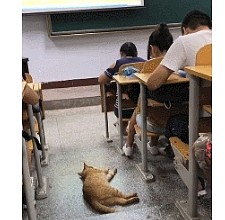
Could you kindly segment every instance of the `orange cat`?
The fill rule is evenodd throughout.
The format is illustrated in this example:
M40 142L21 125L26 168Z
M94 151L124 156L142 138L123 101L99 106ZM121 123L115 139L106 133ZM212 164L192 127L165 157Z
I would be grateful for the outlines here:
M126 195L121 192L117 189L111 186L110 187L109 181L113 178L117 171L116 169L111 169L113 170L107 169L103 170L95 168L91 166L89 166L84 163L84 167L82 172L78 174L80 175L82 180L83 180L83 194L84 198L90 205L93 209L103 214L104 213L112 213L116 211L115 209L110 207L110 206L119 205L125 205L139 202L139 197L138 199L137 193L134 193Z

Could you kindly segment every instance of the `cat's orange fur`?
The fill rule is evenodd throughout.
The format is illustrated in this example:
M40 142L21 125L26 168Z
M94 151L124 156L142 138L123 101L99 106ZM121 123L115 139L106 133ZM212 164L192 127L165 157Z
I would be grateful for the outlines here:
M113 207L112 209L111 206L118 205L125 205L139 202L139 197L138 199L137 193L133 193L126 195L121 192L117 189L111 186L110 186L109 182L113 178L117 171L116 169L111 169L113 170L107 169L103 170L95 168L91 166L89 166L84 163L84 167L82 172L78 174L82 177L83 183L83 194L84 198L90 205L93 209L103 214L104 213L112 213L116 211Z

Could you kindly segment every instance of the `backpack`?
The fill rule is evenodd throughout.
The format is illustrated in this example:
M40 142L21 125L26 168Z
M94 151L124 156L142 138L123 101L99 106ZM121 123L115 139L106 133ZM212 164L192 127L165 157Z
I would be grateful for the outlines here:
M189 116L185 114L177 114L172 116L168 119L165 131L165 135L168 139L171 137L178 137L182 141L187 144L188 144L189 140L189 127L188 129L189 121Z
M130 84L126 85L126 91L128 95L128 96L133 103L136 104L137 104L140 92L140 84L138 83L132 83L134 84ZM140 70L136 68L131 65L132 66L129 66L123 69L123 75L124 75L129 78L133 78L135 75L133 74L140 72Z
M149 98L162 103L171 103L169 104L177 103L181 103L189 100L189 82L185 82L187 83L168 84L165 84L155 90L147 90L147 98Z
M138 100L140 92L140 84L138 83L132 83L134 84L129 84L127 87L127 91L128 97L132 100L134 104L137 104L138 102Z

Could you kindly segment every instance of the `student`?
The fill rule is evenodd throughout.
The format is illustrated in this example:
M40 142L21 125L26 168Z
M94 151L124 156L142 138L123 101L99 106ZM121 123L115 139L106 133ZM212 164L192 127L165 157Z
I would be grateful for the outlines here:
M98 81L101 84L106 84L112 80L114 75L118 73L120 66L124 64L140 62L145 62L146 60L142 58L138 57L138 54L137 49L134 43L130 42L127 42L123 44L120 49L120 54L121 58L119 59L109 67L99 76ZM123 109L122 112L122 117L125 118L129 118L132 116L134 109L135 108L131 108L129 109ZM114 113L117 118L118 118L118 95L114 107Z
M186 66L190 65L191 66L195 66L195 60L196 54L200 48L207 44L212 43L212 24L211 20L209 16L203 12L197 10L193 10L188 13L184 18L181 25L182 29L183 36L178 37L171 46L164 57L160 64L150 75L147 84L149 90L155 90L165 83L168 78L172 73L182 69ZM125 155L128 155L131 150L129 150L124 147L123 149L126 150ZM132 149L132 147L129 148Z
M160 24L151 34L148 41L148 45L147 49L148 53L148 58L154 58L164 56L169 48L172 44L173 43L173 39L172 35L169 30L167 25L165 24ZM140 121L139 108L139 104L138 106L133 113L133 114L129 122L127 129L128 136L125 144L123 147L123 151L125 155L126 156L130 157L132 155L133 149L134 136L135 132L134 125L137 123L141 123ZM164 131L164 129L149 122L148 124L147 122L147 130L153 132L155 131L162 132ZM152 140L153 142L157 142L157 138L156 140Z
M183 31L184 35L177 38L171 46L158 67L150 75L147 84L149 90L154 90L158 88L165 83L168 78L172 73L184 68L186 66L194 66L195 62L196 54L200 48L208 44L212 43L212 24L211 20L209 16L203 12L197 10L193 10L188 13L184 18L182 23Z
M209 16L203 12L197 10L193 10L186 14L182 22L181 26L183 35L177 38L171 46L158 67L151 73L148 79L147 86L150 92L154 91L163 85L172 73L182 69L186 66L194 66L195 64L196 55L200 48L208 44L212 44L212 24L211 20Z
M184 68L186 66L194 66L195 64L196 55L200 48L208 44L212 44L212 24L211 20L209 16L203 12L197 10L193 10L186 14L181 25L183 33L183 36L178 37L171 46L164 57L160 64L150 75L147 84L148 90L155 90L165 83L168 78L172 73ZM204 191L204 185L201 191Z

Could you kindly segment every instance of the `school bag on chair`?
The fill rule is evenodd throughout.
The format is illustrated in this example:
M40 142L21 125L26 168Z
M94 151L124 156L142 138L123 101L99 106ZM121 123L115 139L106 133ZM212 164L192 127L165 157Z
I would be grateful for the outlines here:
M188 144L189 140L189 131L188 127L189 121L189 116L185 114L177 114L172 116L168 119L167 124L165 130L165 137L169 140L170 137L177 137L182 141L187 144ZM165 151L170 158L174 158L174 156L175 156L172 148L170 144L166 147Z
M189 131L188 126L189 120L189 116L185 114L177 114L172 116L168 119L168 120L165 131L165 135L168 139L171 137L177 137L183 142L187 144L188 144L189 140Z
M153 99L154 100L165 104L165 106L171 106L171 105L180 103L185 102L189 100L189 82L185 82L187 83L168 84L165 84L155 90L147 90L147 98Z

